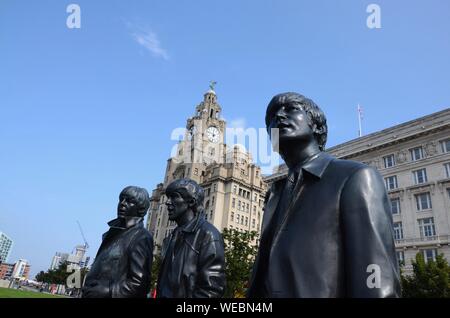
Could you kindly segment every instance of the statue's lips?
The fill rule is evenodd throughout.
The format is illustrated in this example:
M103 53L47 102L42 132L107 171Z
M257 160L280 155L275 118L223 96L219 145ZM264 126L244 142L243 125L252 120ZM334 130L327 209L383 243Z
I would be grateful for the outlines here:
M277 128L281 130L292 128L293 127L289 124L285 123L281 123L277 125Z

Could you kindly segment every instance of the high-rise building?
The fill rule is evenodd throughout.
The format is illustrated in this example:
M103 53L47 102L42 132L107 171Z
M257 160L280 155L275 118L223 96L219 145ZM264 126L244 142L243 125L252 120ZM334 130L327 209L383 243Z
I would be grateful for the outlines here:
M232 228L250 231L260 231L262 216L262 206L267 188L261 174L261 169L253 163L251 155L239 146L228 147L225 143L226 123L221 117L221 107L217 101L217 94L211 89L204 94L204 100L196 107L194 115L187 119L186 130L183 140L179 141L175 155L168 160L164 181L153 190L152 194L147 226L153 235L156 244L161 246L164 238L168 236L176 226L175 222L169 221L167 212L165 190L169 183L178 178L190 178L199 183L205 190L204 206L207 219L221 231L225 228Z
M418 252L422 253L426 261L435 259L437 254L442 253L450 261L450 108L445 110L361 137L327 149L329 153L339 158L363 162L377 168L383 177L390 199L394 230L394 236L398 259L405 264L405 273L410 273L412 269L411 261ZM270 183L286 175L286 168L284 164L272 175L264 180Z
M6 235L5 233L1 232L0 233L0 263L4 262L6 263L7 262L12 249L13 244L13 240Z

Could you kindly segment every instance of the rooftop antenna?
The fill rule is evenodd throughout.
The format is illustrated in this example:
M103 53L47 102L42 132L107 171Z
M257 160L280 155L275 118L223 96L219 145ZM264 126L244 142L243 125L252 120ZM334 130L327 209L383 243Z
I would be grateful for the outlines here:
M359 131L358 133L359 137L362 137L362 125L363 113L363 109L361 108L359 102L357 107L358 117L359 127Z

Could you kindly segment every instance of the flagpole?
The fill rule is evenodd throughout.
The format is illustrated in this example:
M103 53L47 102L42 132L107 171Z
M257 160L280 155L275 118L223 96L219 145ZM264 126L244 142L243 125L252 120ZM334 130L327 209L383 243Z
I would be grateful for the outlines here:
M362 130L361 115L361 109L359 103L357 107L358 114L359 130L359 137L362 137Z

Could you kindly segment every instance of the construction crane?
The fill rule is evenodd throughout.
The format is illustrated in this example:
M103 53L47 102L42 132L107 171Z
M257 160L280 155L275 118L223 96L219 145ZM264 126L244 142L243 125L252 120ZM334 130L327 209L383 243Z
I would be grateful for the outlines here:
M89 246L86 239L81 226L78 220L77 219L77 223L83 239L84 241L84 245L85 251L88 247L89 249Z

